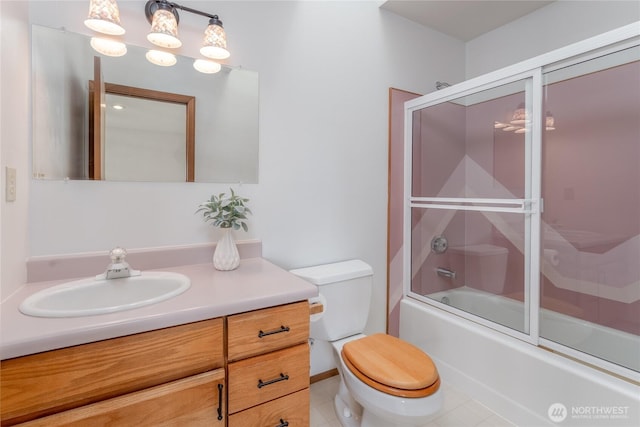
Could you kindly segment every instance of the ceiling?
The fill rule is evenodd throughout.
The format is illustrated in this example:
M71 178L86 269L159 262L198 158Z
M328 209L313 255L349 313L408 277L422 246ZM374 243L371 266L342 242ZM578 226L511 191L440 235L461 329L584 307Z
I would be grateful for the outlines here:
M473 0L469 1L448 0L390 0L383 3L381 8L466 42L483 34L517 19L553 2L554 1L522 1L518 0L506 1Z

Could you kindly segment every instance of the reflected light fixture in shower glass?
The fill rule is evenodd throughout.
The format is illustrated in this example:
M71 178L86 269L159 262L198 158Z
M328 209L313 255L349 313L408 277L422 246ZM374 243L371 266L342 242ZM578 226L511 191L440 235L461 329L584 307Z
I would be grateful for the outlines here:
M513 115L512 120L509 122L513 125L520 125L530 123L530 119L528 117L528 113L525 107L524 103L521 103L514 112Z

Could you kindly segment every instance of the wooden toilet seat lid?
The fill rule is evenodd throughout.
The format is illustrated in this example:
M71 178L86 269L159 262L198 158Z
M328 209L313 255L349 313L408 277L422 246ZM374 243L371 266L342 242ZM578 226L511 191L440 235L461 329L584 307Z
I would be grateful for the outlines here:
M434 393L439 387L440 382L438 372L431 358L420 349L409 343L392 336L384 334L375 334L345 343L342 349L342 356L346 366L362 381L379 390L389 394L405 397L424 397Z

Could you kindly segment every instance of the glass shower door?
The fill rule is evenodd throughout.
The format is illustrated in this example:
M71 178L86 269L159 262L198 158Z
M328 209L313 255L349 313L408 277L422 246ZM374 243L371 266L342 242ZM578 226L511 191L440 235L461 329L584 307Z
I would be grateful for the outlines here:
M533 325L537 325L531 294L530 261L532 226L536 208L536 188L531 172L535 152L534 141L539 132L532 128L534 105L533 82L539 75L531 73L469 93L439 100L412 112L411 168L410 218L404 222L410 224L410 294L417 298L478 321L511 334L525 334L527 341Z
M544 110L547 116L543 138L542 192L545 202L542 226L542 240L540 336L544 345L551 347L563 346L636 371L640 371L640 231L640 48L635 46L588 60L549 68L544 74Z

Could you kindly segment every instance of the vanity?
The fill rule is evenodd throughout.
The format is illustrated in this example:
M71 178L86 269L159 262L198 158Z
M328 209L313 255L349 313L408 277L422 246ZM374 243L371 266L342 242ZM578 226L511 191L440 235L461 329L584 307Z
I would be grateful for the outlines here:
M165 270L187 275L191 281L191 288L172 299L148 306L116 313L72 318L45 318L25 316L16 307L26 296L61 282L55 281L27 284L2 303L1 390L1 425L46 426L126 425L253 426L307 426L309 422L309 299L317 294L316 287L259 257L242 259L239 269L228 272L216 271L210 263L175 266Z

